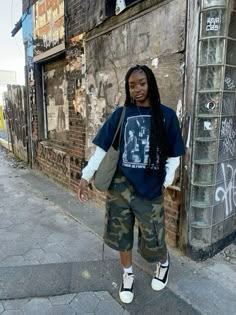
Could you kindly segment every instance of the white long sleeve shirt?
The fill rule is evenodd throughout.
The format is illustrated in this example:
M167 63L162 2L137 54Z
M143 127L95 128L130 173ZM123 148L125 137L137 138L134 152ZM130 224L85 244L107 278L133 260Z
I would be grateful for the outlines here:
M96 145L96 149L94 153L89 160L87 165L82 171L82 178L89 182L98 168L106 153L103 149L97 146ZM165 180L163 185L166 188L172 184L175 176L175 172L178 167L180 163L180 157L171 157L167 159L165 169L166 167L166 175Z

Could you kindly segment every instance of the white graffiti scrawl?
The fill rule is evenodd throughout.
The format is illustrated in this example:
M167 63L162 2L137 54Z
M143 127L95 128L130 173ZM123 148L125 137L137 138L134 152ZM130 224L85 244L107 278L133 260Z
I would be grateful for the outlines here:
M224 181L224 186L222 187L218 187L215 192L215 201L219 202L220 201L224 202L225 204L225 213L226 217L230 215L234 210L236 206L236 169L233 169L232 165L228 164L227 165L225 169L225 163L221 163L221 165ZM229 169L230 174L229 181L227 181L226 170Z
M221 129L221 136L223 139L223 149L225 153L231 152L229 153L233 156L235 152L236 146L236 142L235 135L236 137L236 132L233 127L233 122L232 118L228 119L225 118L222 122Z

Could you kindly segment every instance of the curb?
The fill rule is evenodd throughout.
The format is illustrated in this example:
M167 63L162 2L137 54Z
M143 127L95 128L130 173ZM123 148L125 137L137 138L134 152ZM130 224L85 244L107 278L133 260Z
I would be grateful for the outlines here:
M7 141L1 138L0 139L0 145L4 147L6 149L12 152L12 147L11 143L10 143Z

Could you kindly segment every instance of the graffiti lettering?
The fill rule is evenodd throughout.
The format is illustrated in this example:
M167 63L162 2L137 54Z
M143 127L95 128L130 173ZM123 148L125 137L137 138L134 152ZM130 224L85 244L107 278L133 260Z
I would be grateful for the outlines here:
M43 40L43 44L45 48L48 48L53 47L59 44L59 39L52 39L54 40L44 38Z
M75 48L67 50L67 56L70 58L75 58L80 57L82 53L81 49L78 48Z
M221 165L224 181L224 187L218 187L215 192L215 201L219 202L220 201L224 202L225 204L225 212L226 216L228 216L234 211L233 206L236 207L236 169L232 169L234 168L229 164L228 163L225 169L225 163L221 163ZM226 170L228 167L231 176L229 181L227 185L227 181Z
M206 29L207 33L209 31L219 31L220 29L220 19L219 17L213 18L209 17L208 19L207 17L207 22Z
M224 81L228 90L233 90L235 88L235 84L234 80L229 77L225 77L225 80Z
M60 174L62 174L67 177L69 176L69 159L68 155L64 152L56 149L50 146L40 144L38 153L41 158L49 163L52 174L57 176Z
M229 151L232 156L233 156L235 152L236 146L236 142L235 135L236 137L236 132L233 127L233 122L232 118L228 119L226 118L222 121L221 130L221 137L224 138L223 141L223 148L224 152L228 153Z

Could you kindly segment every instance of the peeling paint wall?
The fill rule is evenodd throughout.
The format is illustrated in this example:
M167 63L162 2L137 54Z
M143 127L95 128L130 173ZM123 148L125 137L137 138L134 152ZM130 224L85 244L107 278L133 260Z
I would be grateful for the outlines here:
M6 106L5 110L8 129L9 134L12 146L13 153L19 158L27 162L28 161L27 146L27 133L26 98L26 91L24 86L8 85L7 90L5 97L4 102Z
M67 64L66 69L67 73L67 77L70 76L74 73L75 74L74 83L75 95L74 93L73 102L74 110L76 114L79 113L85 120L86 114L86 93L85 70L85 59L83 39L83 35L78 35L80 36L73 37L70 41L69 47L68 47L66 55Z
M68 48L66 54L67 67L66 65L68 85L69 116L69 120L70 130L69 132L70 136L70 186L76 191L81 177L81 166L84 162L84 153L86 133L86 114L87 110L86 105L86 97L85 60L84 44L83 39L84 35L82 34L75 37L71 38L68 44Z
M180 0L175 0L157 7L143 15L107 33L86 41L87 92L88 105L87 122L87 146L86 159L91 151L91 142L97 130L108 116L115 109L115 99L121 91L121 102L124 101L124 76L130 66L137 64L146 64L152 68L156 76L161 96L162 102L172 107L176 110L178 104L179 110L183 95L183 70L185 39L185 29L186 3ZM165 31L171 28L171 32Z
M38 0L33 7L34 9L34 45L35 43L34 51L34 55L36 56L55 47L64 42L64 0L55 0L51 1L45 0Z
M88 0L86 1L86 5L85 28L87 30L89 30L95 27L101 23L102 23L105 18L105 0Z

